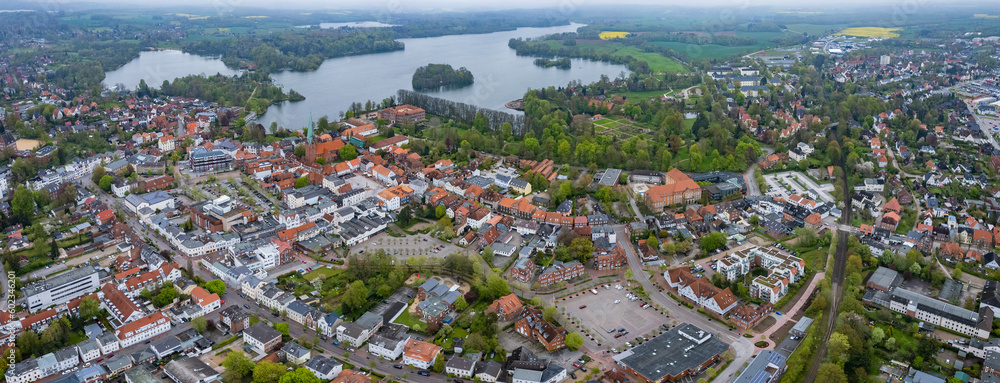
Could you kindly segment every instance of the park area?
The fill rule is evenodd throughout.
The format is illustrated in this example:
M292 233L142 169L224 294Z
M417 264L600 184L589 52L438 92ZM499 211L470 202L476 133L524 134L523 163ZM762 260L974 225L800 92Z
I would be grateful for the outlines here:
M644 127L640 124L618 116L608 116L594 121L594 129L597 134L607 135L622 139L628 139L641 134L648 134L653 131Z

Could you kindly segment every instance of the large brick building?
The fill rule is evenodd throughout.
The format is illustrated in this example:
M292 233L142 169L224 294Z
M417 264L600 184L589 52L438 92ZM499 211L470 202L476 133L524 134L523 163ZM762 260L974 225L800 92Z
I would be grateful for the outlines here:
M575 260L567 262L554 261L553 265L549 266L542 270L538 277L538 283L543 286L545 286L562 281L570 280L583 274L584 270L583 264Z
M382 109L382 110L378 112L378 117L381 119L387 120L394 124L398 123L402 124L422 122L425 118L425 112L423 109L410 105L405 104L395 107Z
M567 332L564 327L559 327L545 320L541 310L528 307L524 309L524 316L515 323L515 331L525 337L537 340L549 351L554 351L563 347Z
M647 190L644 198L647 205L652 211L659 211L668 206L693 202L701 198L701 187L686 174L677 169L673 169L665 175L666 184L652 187Z

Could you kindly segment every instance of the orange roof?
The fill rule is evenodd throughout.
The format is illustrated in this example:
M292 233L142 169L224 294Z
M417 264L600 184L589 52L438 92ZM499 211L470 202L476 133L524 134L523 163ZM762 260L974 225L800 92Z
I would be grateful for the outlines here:
M489 306L489 310L492 310L494 312L501 312L507 314L520 310L523 306L519 298L513 293L501 297L496 300Z
M883 210L889 210L898 212L902 209L900 204L897 199L897 198L894 197L888 201L884 206Z
M404 356L430 363L434 361L434 359L443 348L434 344L410 338L404 346Z
M196 286L191 293L192 298L201 306L204 307L209 305L220 300L219 296L215 293L211 293L199 286Z
M133 335L139 330L147 326L166 323L170 321L160 312L154 312L154 313L132 322L127 323L123 326L114 331L120 340L125 340L128 336Z

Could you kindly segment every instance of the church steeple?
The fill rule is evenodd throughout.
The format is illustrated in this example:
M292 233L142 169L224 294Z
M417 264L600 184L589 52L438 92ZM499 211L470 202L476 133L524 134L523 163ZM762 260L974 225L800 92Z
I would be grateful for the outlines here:
M310 120L307 133L307 143L311 145L314 141L314 130L315 126L313 121L313 117L311 113L310 114Z

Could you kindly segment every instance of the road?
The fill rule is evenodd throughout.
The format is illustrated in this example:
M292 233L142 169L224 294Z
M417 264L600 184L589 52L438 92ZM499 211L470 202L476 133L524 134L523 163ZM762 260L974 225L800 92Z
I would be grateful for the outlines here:
M758 169L757 163L760 158L754 160L744 174L744 180L747 186L747 196L760 196L761 194L759 187L756 182L755 173ZM767 148L762 148L762 153L761 157L765 157L773 152L773 149Z
M682 307L678 307L678 303L659 290L650 279L649 274L641 267L642 263L629 241L622 242L634 279L639 282L652 301L664 308L670 310L671 315L680 322L690 323L715 334L722 340L731 345L735 357L728 367L719 374L715 381L720 382L728 382L733 381L743 367L744 363L748 363L754 355L755 350L753 344L748 340L742 337L740 333L731 331L729 327L717 321L708 321L704 315ZM629 238L627 230L625 225L615 225L615 231L619 238Z
M994 135L997 133L990 129L993 125L993 118L990 124L984 124L983 118L976 114L974 109L972 103L968 102L964 102L969 112L974 118L975 122L978 124L981 130L989 140L989 141L994 148L994 150L1000 152L1000 145L997 141ZM962 83L952 87L953 89L958 88L966 83Z

